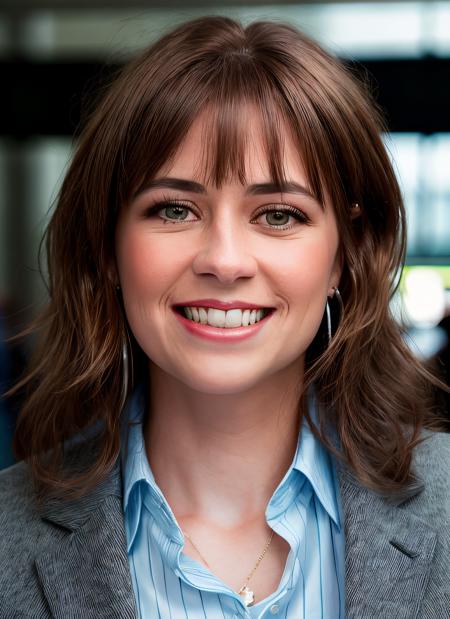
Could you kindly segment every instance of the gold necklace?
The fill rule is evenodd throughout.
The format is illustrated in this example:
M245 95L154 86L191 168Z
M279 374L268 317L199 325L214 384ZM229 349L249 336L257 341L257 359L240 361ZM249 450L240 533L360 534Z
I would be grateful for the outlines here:
M245 606L247 607L252 605L255 601L254 592L248 587L248 583L251 578L264 557L269 547L274 535L274 530L272 530L269 538L264 548L255 565L247 577L243 586L239 589L238 593L242 599ZM184 531L182 531L186 538L190 541L192 545L199 555L209 570L212 571L208 563L199 550L195 544L190 536Z

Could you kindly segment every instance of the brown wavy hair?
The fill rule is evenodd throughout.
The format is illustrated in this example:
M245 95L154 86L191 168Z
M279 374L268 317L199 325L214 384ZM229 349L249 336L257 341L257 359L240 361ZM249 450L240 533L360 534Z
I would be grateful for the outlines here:
M31 328L39 332L39 343L27 373L16 388L28 393L15 433L14 447L17 457L28 461L41 496L50 491L64 496L84 494L106 476L118 456L120 447L122 344L128 333L122 302L109 275L114 255L114 236L117 213L175 153L199 113L208 108L209 129L203 173L207 183L221 184L232 176L245 183L245 132L240 111L248 103L259 109L271 176L276 183L284 182L282 132L287 127L305 167L310 187L319 201L329 200L336 212L344 265L340 288L345 309L331 344L310 357L303 386L314 384L319 406L321 424L316 434L333 451L329 438L330 423L340 441L339 457L363 484L387 496L407 498L416 483L410 462L423 427L435 428L435 418L429 405L430 389L435 380L411 353L389 308L405 253L405 215L400 189L380 134L386 129L366 85L310 38L287 23L259 21L244 25L228 17L210 16L188 22L167 33L131 61L109 87L82 131L46 233L49 304ZM64 441L100 427L98 447L90 467L68 477L63 473ZM131 336L134 382L146 374L147 360ZM355 219L350 216L350 204L359 203L362 215Z

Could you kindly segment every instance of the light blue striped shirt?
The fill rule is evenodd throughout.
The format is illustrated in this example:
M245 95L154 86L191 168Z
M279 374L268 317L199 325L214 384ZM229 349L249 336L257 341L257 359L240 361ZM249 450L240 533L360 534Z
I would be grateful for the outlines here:
M278 589L254 605L246 608L238 594L201 564L183 553L184 538L173 512L155 481L146 456L142 427L146 406L145 390L141 385L133 394L124 413L124 419L136 423L131 425L124 424L122 441L123 493L127 547L133 586L140 619L259 619L273 617L288 619L344 619L344 536L341 520L339 489L334 464L329 454L311 432L306 423L302 425L296 452L291 465L270 499L266 509L267 524L288 541L291 548Z

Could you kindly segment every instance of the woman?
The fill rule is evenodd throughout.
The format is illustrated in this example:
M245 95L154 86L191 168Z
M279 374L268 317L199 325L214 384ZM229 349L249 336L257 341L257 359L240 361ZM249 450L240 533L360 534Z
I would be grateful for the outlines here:
M382 125L368 95L343 66L303 34L287 24L258 22L245 26L225 17L204 17L174 29L142 53L111 86L85 128L67 174L47 234L50 302L40 321L43 343L23 384L30 391L14 437L17 456L26 460L0 476L3 509L0 601L1 617L215 617L440 618L450 616L449 437L438 432L428 404L428 386L433 380L408 351L388 308L405 250L404 215L400 192L380 135Z

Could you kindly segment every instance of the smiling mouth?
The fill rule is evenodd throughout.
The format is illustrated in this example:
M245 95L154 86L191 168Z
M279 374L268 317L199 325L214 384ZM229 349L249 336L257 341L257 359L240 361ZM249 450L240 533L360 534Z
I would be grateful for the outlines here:
M199 324L207 325L212 327L228 329L251 326L262 320L267 316L275 311L275 308L246 309L231 309L226 311L214 308L175 306L175 311L187 319Z

